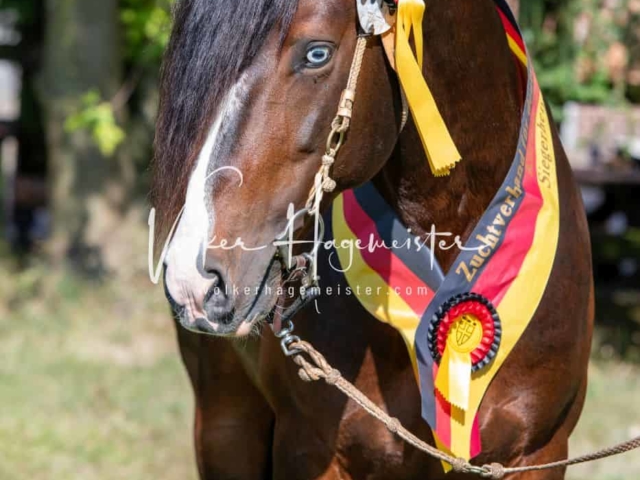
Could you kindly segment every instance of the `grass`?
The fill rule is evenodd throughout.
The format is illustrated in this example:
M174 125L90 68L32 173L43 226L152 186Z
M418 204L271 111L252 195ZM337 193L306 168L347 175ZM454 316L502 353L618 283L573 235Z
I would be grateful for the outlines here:
M633 365L610 361L606 362L598 361L591 364L587 401L580 421L571 441L571 455L589 453L627 440L640 435L640 367ZM619 456L571 468L567 476L568 480L636 480L640 478L640 450Z
M2 278L0 282L0 407L0 480L43 479L196 479L191 442L192 394L177 353L172 326L160 288L153 289L142 279L134 285L83 285L71 277L37 270Z
M160 287L153 287L144 276L124 282L96 284L38 267L19 274L3 274L0 280L0 480L110 480L114 479L195 480L196 474L191 441L192 393L178 356L173 330ZM585 453L640 434L640 367L599 359L592 364L588 401L582 419L571 444L571 454ZM632 480L640 478L640 454L630 454L571 469L568 476L569 480Z

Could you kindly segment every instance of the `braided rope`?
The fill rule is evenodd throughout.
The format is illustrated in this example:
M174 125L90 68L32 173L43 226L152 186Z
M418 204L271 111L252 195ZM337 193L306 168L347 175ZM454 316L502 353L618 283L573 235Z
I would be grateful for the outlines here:
M346 133L350 127L352 111L367 44L367 37L358 37L356 48L350 71L346 89L345 89L339 106L338 113L332 122L332 129L327 142L327 149L322 158L322 163L316 175L313 186L309 193L306 206L310 214L314 214L322 201L323 194L334 191L337 185L330 175L331 170ZM338 143L331 145L336 138Z
M356 90L363 62L364 54L367 44L367 37L363 36L358 37L354 59L347 86L348 89L352 90Z
M290 349L300 352L293 357L294 362L300 367L298 374L303 381L310 382L324 379L329 385L333 385L375 418L384 424L390 432L396 434L406 442L436 459L450 464L455 472L463 473L476 474L482 477L499 480L511 474L545 470L570 466L593 461L628 452L635 449L640 448L640 436L626 442L585 455L570 459L540 465L508 468L499 463L493 463L481 466L475 466L464 459L451 456L423 441L404 428L399 420L390 416L367 397L328 363L324 356L314 349L312 345L304 341L299 341L291 344ZM306 359L303 353L312 361Z
M357 41L355 53L346 89L346 92L352 92L354 98L355 96L364 58L364 55L367 44L367 37L359 37ZM333 123L340 122L340 125L338 131L342 132L346 132L350 125L350 115L346 115L348 116L336 117ZM348 104L347 108L352 109L354 102L353 100L347 100Z

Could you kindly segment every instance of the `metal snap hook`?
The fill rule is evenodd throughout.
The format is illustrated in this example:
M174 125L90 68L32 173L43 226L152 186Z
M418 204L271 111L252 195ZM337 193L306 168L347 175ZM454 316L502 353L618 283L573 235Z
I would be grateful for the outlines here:
M282 339L281 344L281 348L285 356L290 357L303 352L298 349L290 349L290 345L301 341L299 337L294 335L292 335Z
M276 335L277 338L281 339L280 345L282 350L286 357L289 357L302 352L298 349L291 349L289 345L302 341L299 337L292 334L295 327L292 321L288 319L287 326L278 333Z

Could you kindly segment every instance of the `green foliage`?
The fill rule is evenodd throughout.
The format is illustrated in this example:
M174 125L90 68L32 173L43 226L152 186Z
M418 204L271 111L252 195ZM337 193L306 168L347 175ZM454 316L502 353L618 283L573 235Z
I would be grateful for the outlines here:
M35 2L20 0L0 0L0 11L5 10L13 10L18 13L18 25L23 26L30 25L35 21L37 14Z
M65 128L67 132L73 132L84 129L90 131L94 141L102 154L107 157L112 157L117 148L125 140L125 133L121 127L117 124L113 109L110 103L102 100L99 92L95 90L91 90L82 97L82 107L80 111L68 117L65 124Z
M616 43L624 44L632 25L628 18L628 0L604 3L600 0L544 0L538 1L521 2L521 22L530 52L535 61L539 82L557 117L563 104L569 100L582 103L619 105L626 103L624 85L612 75L611 66L607 64L609 49Z
M160 59L169 40L171 19L170 10L174 0L121 0L121 10L120 17L124 30L126 42L126 60L139 64L157 64Z
M123 60L136 72L147 67L154 70L158 70L162 55L169 39L171 23L171 7L175 0L120 0L120 19L125 40ZM83 129L91 132L92 138L103 155L110 157L115 153L118 147L126 139L126 134L122 127L118 124L112 103L103 99L96 90L91 90L84 95L81 102L81 109L69 117L65 126L68 132L77 131Z

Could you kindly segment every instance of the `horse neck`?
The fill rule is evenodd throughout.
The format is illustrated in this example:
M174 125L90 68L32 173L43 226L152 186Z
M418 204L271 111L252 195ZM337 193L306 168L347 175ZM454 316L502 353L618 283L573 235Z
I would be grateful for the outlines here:
M509 48L501 21L491 0L458 0L446 2L431 2L427 11L424 25L425 39L425 56L424 75L463 159L448 177L434 177L431 172L415 126L410 121L400 137L393 154L374 182L405 224L415 235L424 235L431 231L433 224L438 232L448 232L466 239L503 181L514 157L520 127L522 91L515 62ZM436 249L435 253L443 268L448 269L458 252L453 248L449 250Z

